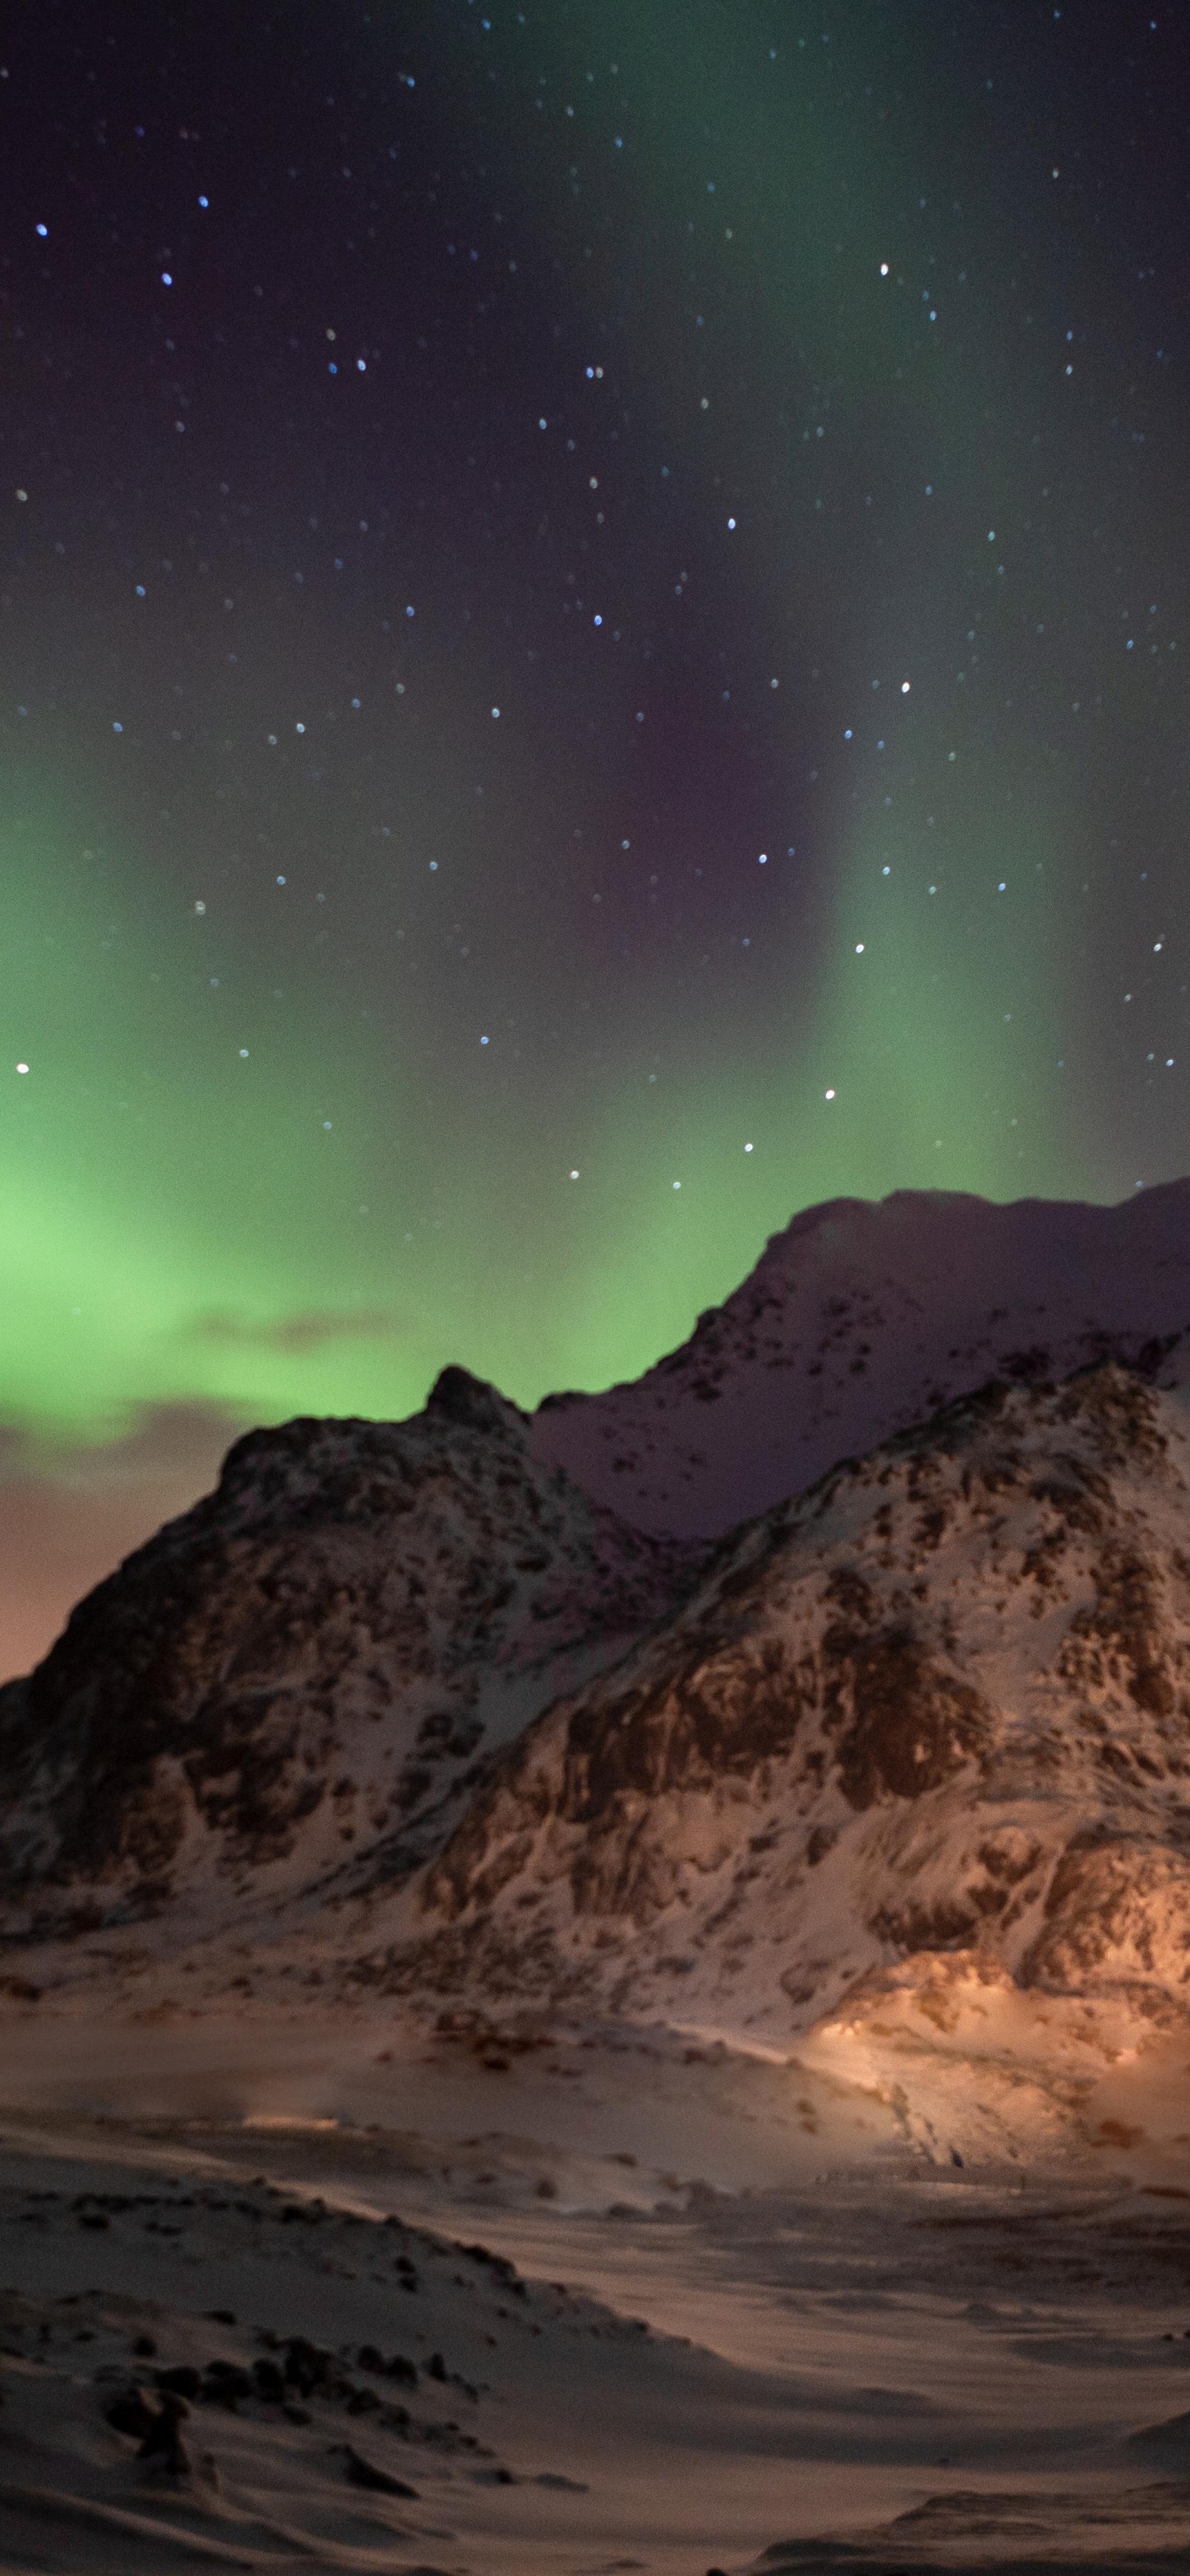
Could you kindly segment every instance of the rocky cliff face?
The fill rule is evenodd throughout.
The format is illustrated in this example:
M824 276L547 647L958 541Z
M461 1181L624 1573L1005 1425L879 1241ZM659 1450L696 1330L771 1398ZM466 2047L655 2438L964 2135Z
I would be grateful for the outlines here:
M1190 1184L1119 1210L1009 1208L928 1197L814 1211L775 1242L749 1283L639 1387L524 1414L460 1370L445 1371L424 1412L405 1424L300 1421L237 1443L215 1493L164 1530L81 1605L45 1663L0 1694L0 1934L17 1943L163 1916L143 1958L205 1940L207 1991L231 1979L230 1944L248 1941L273 1972L498 2016L564 2008L678 2023L777 2048L841 2011L894 2014L910 1987L934 2020L947 1979L967 1962L971 2015L989 1979L1013 1998L1128 1996L1190 2010L1190 1407L1159 1382L1184 1370L1190 1293ZM629 1490L660 1525L710 1519L780 1475L783 1498L710 1545L629 1526L598 1497ZM992 1356L1000 1374L906 1429L893 1424ZM861 1438L870 1419L880 1435L803 1492L805 1461ZM694 1411L713 1428L685 1450Z
M544 1715L505 1756L422 1879L413 1938L393 1956L397 1974L505 2007L549 1999L784 2040L895 1962L962 1952L1025 1987L1079 1995L1132 1987L1190 2001L1190 1428L1184 1406L1110 1364L1054 1389L994 1385L746 1527L716 1551L691 1599L617 1665Z
M444 1835L489 1753L564 1690L603 1666L674 1603L690 1573L684 1551L626 1529L557 1470L530 1460L525 1416L457 1368L443 1373L423 1414L401 1425L304 1420L242 1439L229 1453L217 1491L162 1531L79 1606L51 1654L31 1677L0 1692L0 1879L8 1925L96 1920L206 1897L218 1917L237 1887L283 1893L333 1873L397 1880Z
M723 1305L704 1314L690 1340L634 1382L597 1395L550 1396L533 1419L533 1454L567 1469L585 1489L651 1532L715 1536L809 1486L844 1456L856 1456L996 1376L1024 1384L1059 1379L1098 1360L1115 1358L1159 1384L1173 1383L1190 1361L1190 1182L1181 1180L1109 1209L1072 1202L1023 1201L1006 1207L957 1193L899 1192L876 1204L845 1199L806 1211L770 1241L756 1268Z

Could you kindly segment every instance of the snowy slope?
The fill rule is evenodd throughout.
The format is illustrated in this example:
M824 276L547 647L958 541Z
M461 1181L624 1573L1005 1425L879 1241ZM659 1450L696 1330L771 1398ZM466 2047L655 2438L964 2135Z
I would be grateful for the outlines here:
M531 1446L539 1459L564 1466L588 1492L649 1531L714 1536L811 1484L844 1456L855 1456L996 1375L1022 1382L1061 1377L1100 1358L1116 1357L1165 1383L1179 1364L1173 1343L1190 1328L1190 1180L1181 1180L1109 1208L1072 1202L1023 1201L1006 1207L961 1194L900 1192L877 1204L844 1199L805 1211L769 1243L754 1271L723 1305L703 1315L691 1339L636 1381L599 1394L549 1396L534 1417Z
M252 1945L260 1972L496 2013L567 2008L666 2021L781 2050L844 2010L851 2029L897 2015L968 1976L966 2012L986 2020L999 1979L1008 2058L1024 2044L1008 2025L1023 1995L1148 1997L1145 2010L1190 2004L1190 1418L1182 1392L1190 1301L1190 1183L1112 1210L904 1195L872 1208L848 1202L798 1218L725 1307L636 1387L544 1406L533 1421L461 1370L445 1371L424 1412L403 1425L300 1421L236 1444L216 1493L162 1532L83 1603L39 1671L0 1693L0 1931L21 1950L62 1933L124 1926L122 1959L205 1944L204 1991L222 1992ZM716 1526L775 1484L782 1498L711 1545L634 1528L600 1498L669 1524ZM955 1380L965 1393L920 1419Z
M0 1692L0 1878L10 1930L32 1919L84 1923L208 1893L216 1915L234 1920L236 1890L281 1894L362 1855L364 1869L398 1879L444 1835L487 1750L607 1661L671 1605L688 1574L684 1552L625 1529L556 1470L529 1459L525 1416L461 1370L447 1370L422 1414L403 1424L301 1420L242 1439L229 1453L217 1491L164 1529L83 1602L37 1672Z
M990 1387L742 1529L717 1550L691 1599L615 1668L548 1712L506 1756L422 1881L399 1974L508 2012L540 2000L781 2044L915 1960L926 1977L943 1961L1033 1992L1190 2002L1190 1424L1184 1406L1109 1363L1057 1388Z

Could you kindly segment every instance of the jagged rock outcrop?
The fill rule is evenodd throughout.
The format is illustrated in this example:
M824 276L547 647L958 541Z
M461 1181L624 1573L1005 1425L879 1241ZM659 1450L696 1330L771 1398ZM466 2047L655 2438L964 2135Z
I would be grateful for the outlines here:
M997 1208L928 1196L814 1211L777 1240L745 1288L639 1387L526 1415L461 1370L444 1371L423 1413L403 1424L300 1421L237 1443L216 1492L164 1530L83 1603L38 1671L0 1692L0 1935L22 1945L158 1915L160 1931L124 1940L122 1959L203 1945L205 1992L231 1982L230 1945L250 1947L261 1973L494 2015L565 2009L670 2021L780 2048L836 2012L896 2014L912 1988L928 2020L964 1960L976 1994L1143 1997L1190 2011L1190 1414L1180 1384L1190 1292L1190 1184L1121 1209ZM789 1468L791 1424L804 1421L803 1460L874 1415L880 1439L710 1545L631 1527L597 1497L631 1482L602 1438L627 1407L649 1432L658 1519L694 1517ZM890 1438L887 1419L975 1370L994 1342L1001 1374ZM552 1451L593 1423L597 1472L578 1437L570 1476ZM726 1431L687 1455L690 1407ZM1043 1373L1089 1353L1098 1364L1068 1378Z
M52 1652L30 1677L0 1691L0 1889L6 1926L83 1922L208 1896L216 1920L236 1887L285 1893L350 1863L355 1879L400 1877L444 1834L491 1748L518 1730L561 1690L601 1668L672 1605L690 1578L689 1552L642 1537L527 1452L527 1419L489 1387L456 1368L444 1371L423 1413L402 1424L304 1420L242 1438L228 1454L217 1491L166 1527L78 1606Z
M962 1193L901 1191L878 1203L842 1199L804 1211L770 1241L753 1272L722 1304L701 1316L690 1339L633 1382L593 1395L552 1395L538 1408L530 1435L535 1456L566 1468L585 1489L651 1532L714 1537L813 1484L843 1456L857 1456L996 1376L1022 1384L1059 1380L1088 1365L1114 1358L1157 1384L1172 1384L1190 1365L1190 1179L1143 1191L1116 1207L1028 1200L1002 1206Z
M1134 1986L1190 2004L1190 1419L1183 1403L1110 1364L1055 1387L990 1386L747 1526L717 1549L689 1601L617 1665L545 1714L503 1758L422 1880L410 1939L392 1954L395 1977L511 2010L541 1999L782 2039L835 2007L846 1992L907 1956L968 1953L1022 1987L1083 1994Z

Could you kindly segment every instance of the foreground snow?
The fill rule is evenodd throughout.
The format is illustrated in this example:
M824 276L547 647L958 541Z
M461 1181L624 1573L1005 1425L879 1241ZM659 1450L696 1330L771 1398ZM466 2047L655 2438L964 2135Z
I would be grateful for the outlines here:
M9 2021L0 2037L0 2555L20 2576L112 2576L209 2566L467 2576L695 2576L751 2568L1142 2568L1184 2565L1190 2538L1188 2203L1173 2185L1147 2186L1111 2151L1090 2171L938 2167L897 2142L894 2117L837 2080L652 2040L541 2048L503 2064L461 2040L416 2041L391 2017L277 2020L110 2022L105 2033L58 2014Z

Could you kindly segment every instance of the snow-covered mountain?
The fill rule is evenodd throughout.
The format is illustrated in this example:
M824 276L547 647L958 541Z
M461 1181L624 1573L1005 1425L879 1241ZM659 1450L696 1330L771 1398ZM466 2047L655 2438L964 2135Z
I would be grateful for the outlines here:
M776 1239L745 1286L637 1387L547 1403L532 1420L460 1369L445 1371L422 1414L403 1424L300 1421L237 1443L215 1493L165 1529L84 1602L39 1670L0 1693L0 1931L19 1946L122 1922L121 1961L202 1948L204 1994L226 1988L238 1944L261 1994L274 1974L352 1993L407 1995L496 2017L571 2009L675 2024L782 2051L844 2010L851 2029L894 2020L910 1992L940 2029L963 1977L976 2018L1002 1997L1124 1998L1128 2014L1190 2009L1190 1429L1182 1382L1190 1343L1190 1182L1112 1210L918 1196L813 1211Z
M559 1693L603 1666L671 1606L690 1576L689 1551L627 1529L558 1470L529 1458L527 1417L459 1368L443 1372L423 1413L402 1424L301 1420L241 1439L228 1454L217 1491L164 1529L84 1600L35 1674L0 1691L0 1880L8 1923L92 1921L208 1893L217 1916L233 1916L236 1889L283 1895L365 1852L370 1871L398 1878L442 1838L490 1748L517 1732Z
M995 1376L1026 1383L1060 1378L1110 1356L1165 1384L1185 1363L1190 1331L1190 1179L1142 1192L1117 1207L1038 1200L999 1206L970 1195L899 1191L878 1204L845 1199L809 1209L771 1240L753 1272L722 1306L704 1313L689 1341L635 1381L596 1395L551 1395L533 1417L532 1453L567 1470L584 1489L638 1525L656 1533L715 1536L810 1485L843 1457L856 1456Z
M616 1666L545 1713L507 1753L421 1881L397 1975L505 2013L543 2004L711 2029L780 2045L912 1960L923 1975L942 1957L1025 1990L1190 2001L1190 1424L1183 1404L1109 1363L1055 1388L989 1386L745 1527L717 1549L692 1597Z

